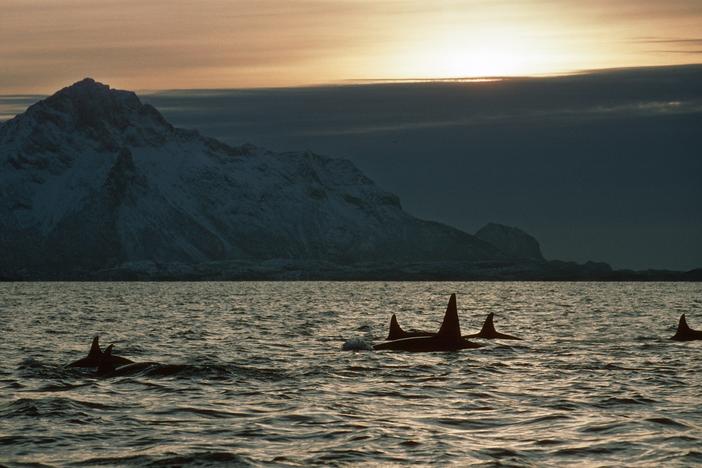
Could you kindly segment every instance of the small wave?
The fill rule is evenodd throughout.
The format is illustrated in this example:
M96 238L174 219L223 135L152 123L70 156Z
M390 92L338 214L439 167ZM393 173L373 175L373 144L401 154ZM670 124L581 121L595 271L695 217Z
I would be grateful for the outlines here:
M688 426L684 424L669 418L665 417L659 417L655 418L649 418L645 421L651 422L662 425L680 428L688 428Z
M48 379L59 380L66 377L69 377L74 369L66 368L30 357L22 360L17 367L18 375L24 379L28 379L32 378L37 379Z
M527 425L535 424L552 421L563 420L568 420L572 418L566 415L560 414L552 414L550 415L546 415L523 421L523 424L529 424Z
M589 425L581 429L580 428L580 432L587 433L606 434L604 433L615 433L626 425L623 423L614 423L612 424Z
M597 407L604 408L623 405L645 405L650 404L656 401L643 397L634 398L632 397L611 397L605 399L600 402L593 405Z
M492 458L499 459L510 458L513 462L515 458L516 459L521 459L523 455L518 452L513 450L501 447L488 447L490 448L481 449L478 453L488 456Z
M83 410L111 410L120 409L121 407L107 405L99 403L66 398L49 397L36 399L26 398L20 398L4 405L0 406L0 416L6 418L10 418L27 416L32 417L61 418L69 416L73 416L90 417L90 413Z
M546 446L561 445L565 443L564 441L555 439L542 439L532 442L536 445L542 446Z
M374 349L371 344L367 342L364 338L356 337L348 340L342 345L342 350L347 351L370 351Z
M55 443L58 439L57 437L34 435L11 435L7 436L0 436L0 447L11 447L9 448L18 447L24 445L34 447L38 445L47 445ZM37 465L41 467L45 465ZM23 466L20 463L19 466ZM1 467L6 465L0 465Z
M235 375L232 369L227 366L211 364L207 365L170 364L169 364L159 364L145 369L142 375L154 377L166 377L175 376L181 378L228 378Z
M64 382L60 382L47 384L39 387L37 389L29 390L31 392L51 393L55 393L69 391L79 388L93 385L93 382L85 383L78 383L76 384Z
M125 465L148 466L210 466L214 464L218 464L242 466L252 466L251 462L243 456L227 452L201 452L181 455L177 454L166 454L161 456L143 455L134 455L123 457L99 457L83 460L77 463L77 465Z
M235 378L248 377L263 380L270 378L274 380L278 380L287 376L287 375L276 370L261 368L232 365L214 364L159 364L155 363L146 367L131 374L117 377L166 377L178 379L230 380Z
M694 462L697 463L702 463L702 452L692 450L688 452L682 457L686 463Z
M590 455L594 455L611 454L632 448L626 444L616 444L605 444L564 448L555 453L559 455L581 455L585 456Z
M425 422L436 425L464 429L464 430L471 429L475 430L479 429L496 428L508 424L505 420L490 418L472 419L450 418L432 418L430 419L423 419Z
M204 408L192 407L176 407L171 409L160 411L155 411L150 414L157 415L174 415L183 413L209 417L212 418L226 418L243 417L248 416L248 414L239 412L234 412Z

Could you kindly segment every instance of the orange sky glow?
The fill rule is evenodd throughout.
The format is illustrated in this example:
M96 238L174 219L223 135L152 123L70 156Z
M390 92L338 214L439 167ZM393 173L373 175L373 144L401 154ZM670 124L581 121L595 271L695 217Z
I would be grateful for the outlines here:
M342 82L346 80L411 79L559 74L591 69L693 63L702 62L702 3L698 0L630 0L612 1L541 0L407 1L389 0L185 0L99 0L2 0L0 20L0 94L47 93L87 76L127 89L230 88L293 86Z

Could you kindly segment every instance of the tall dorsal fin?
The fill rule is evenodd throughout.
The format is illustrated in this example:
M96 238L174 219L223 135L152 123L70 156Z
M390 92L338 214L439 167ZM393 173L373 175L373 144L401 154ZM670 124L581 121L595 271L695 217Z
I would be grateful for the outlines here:
M100 362L96 372L99 374L103 374L112 372L115 368L112 357L113 344L110 344L105 350L102 354Z
M387 339L388 341L402 338L404 336L404 332L400 326L398 322L395 314L392 314L389 329L389 333Z
M98 357L102 355L102 352L99 343L99 336L96 335L93 339L89 353L88 352L88 357Z
M461 340L461 334L456 302L456 295L452 294L449 300L448 304L442 324L436 336L447 339L459 341Z
M687 332L687 331L691 330L686 321L686 317L685 314L682 314L679 320L679 322L677 330L678 333L683 332Z
M494 325L494 313L490 312L485 320L479 335L493 336L496 332Z

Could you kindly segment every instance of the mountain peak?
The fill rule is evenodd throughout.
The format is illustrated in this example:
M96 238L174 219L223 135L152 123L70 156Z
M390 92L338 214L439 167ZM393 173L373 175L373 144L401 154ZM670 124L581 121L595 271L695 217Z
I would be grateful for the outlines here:
M105 98L109 98L110 95L117 94L123 94L128 93L137 96L133 93L111 89L109 85L98 82L92 78L87 77L82 80L76 82L71 85L61 89L52 95L49 99L56 97L60 97L76 101L80 101L88 99Z
M83 135L98 143L100 147L112 150L131 145L141 146L159 144L175 130L156 109L147 104L143 104L134 92L116 89L87 77L58 91L47 98L29 107L26 112L9 121L6 130L8 134L7 139L20 138L24 135L29 135L33 146L38 152L54 147L67 147L55 140L61 135Z
M98 82L91 78L84 79L62 89L38 104L45 104L56 110L75 114L79 118L103 118L109 116L129 114L139 110L143 106L136 94L130 91L111 89L109 85Z
M84 89L89 89L93 88L98 89L105 89L109 90L110 89L109 85L104 84L97 81L90 77L85 78L76 82L69 86L62 89L59 92L67 90Z

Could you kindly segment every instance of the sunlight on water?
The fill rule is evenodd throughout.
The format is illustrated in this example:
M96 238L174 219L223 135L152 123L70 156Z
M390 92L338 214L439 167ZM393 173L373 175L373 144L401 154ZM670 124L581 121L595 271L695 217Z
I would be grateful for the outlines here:
M702 462L702 342L669 342L681 313L686 313L692 327L702 328L702 284L662 283L299 283L64 283L0 284L0 314L4 331L0 349L0 463L90 464L186 464L190 462L244 464L274 463L292 465L362 463L389 464L503 463L545 465L581 464L690 465ZM524 341L487 342L484 348L454 353L347 352L340 348L353 337L377 342L385 338L390 315L395 312L404 328L436 329L452 292L457 293L463 334L478 331L487 313L494 312L497 330L523 337ZM61 366L86 354L93 334L100 334L103 347L115 342L115 353L137 360L183 365L177 368L151 367L132 376L98 379L85 370L65 369Z

